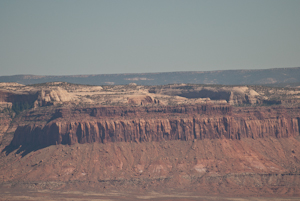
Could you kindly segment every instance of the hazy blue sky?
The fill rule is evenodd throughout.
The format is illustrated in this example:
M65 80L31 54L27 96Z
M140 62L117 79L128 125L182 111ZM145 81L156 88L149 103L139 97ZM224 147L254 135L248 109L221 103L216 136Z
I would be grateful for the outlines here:
M300 67L300 0L194 0L147 0L92 1L60 0L43 1L37 0L0 0L0 75L28 74L45 75L107 74L114 73L130 73L184 71L200 71L234 69L257 69L283 67Z

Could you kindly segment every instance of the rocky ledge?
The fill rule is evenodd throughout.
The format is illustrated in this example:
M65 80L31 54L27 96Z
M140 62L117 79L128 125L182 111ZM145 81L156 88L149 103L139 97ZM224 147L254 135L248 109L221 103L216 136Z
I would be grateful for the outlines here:
M16 146L29 144L33 145L46 146L58 144L93 143L92 142L106 143L111 142L144 142L172 140L217 139L226 139L239 140L242 138L258 138L273 137L277 138L294 137L299 135L300 112L300 108L272 107L233 107L229 105L178 105L176 106L146 107L111 107L77 108L70 108L58 109L43 122L29 121L24 125L20 125L16 130L11 145ZM30 114L31 116L38 115L38 111Z

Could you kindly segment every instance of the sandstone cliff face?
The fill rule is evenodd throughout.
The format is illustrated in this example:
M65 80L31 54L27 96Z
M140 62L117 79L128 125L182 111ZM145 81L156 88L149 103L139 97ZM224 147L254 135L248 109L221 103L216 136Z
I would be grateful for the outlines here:
M38 97L36 101L34 102L35 106L35 107L40 106L52 105L53 104L59 102L65 102L70 101L72 100L72 96L65 90L59 87L49 90L42 90L38 92Z
M38 188L47 188L52 185L60 189L64 187L71 189L81 188L85 190L122 189L127 191L131 186L134 192L141 189L154 190L177 189L214 194L223 192L231 195L239 192L257 196L261 191L265 195L299 195L300 177L300 108L298 103L299 89L288 90L260 87L208 87L181 85L163 86L161 91L148 91L149 87L137 86L105 86L101 87L79 86L63 83L49 83L38 86L19 86L0 89L0 105L4 105L0 118L0 186L19 186ZM18 105L34 103L36 107L22 111L14 116L7 107L14 107ZM174 92L174 96L168 96L170 88ZM252 107L234 107L238 105L247 105Z
M225 138L230 139L253 138L274 137L279 138L299 135L298 119L289 119L285 118L261 120L254 120L236 119L232 117L223 117L221 118L193 118L171 119L152 119L146 120L142 119L122 120L113 120L70 122L51 122L43 127L39 125L31 125L19 126L16 131L12 144L16 146L31 143L45 145L64 144L87 143L98 142L102 143L111 142L144 142L170 140L219 139Z
M162 94L174 96L179 96L184 97L190 99L204 98L208 98L211 100L215 101L219 100L223 100L232 105L237 105L248 104L252 105L259 104L262 102L260 94L256 92L256 91L245 86L229 87L219 87L221 88L213 87L207 87L209 86L203 87L200 86L196 87L192 87L184 84L182 85L165 86L161 88L154 87L149 89L150 93L158 94Z
M41 89L34 89L36 88L29 89L17 90L19 89L12 90L4 89L0 89L0 110L3 106L11 108L13 104L14 105L18 104L19 105L23 104L22 105L26 104L34 106L34 107L52 105L58 103L66 102L71 101L73 96L71 95L65 90L59 87L54 88L53 86L52 88L47 90Z
M24 104L26 103L30 105L34 103L34 102L37 98L38 97L38 93L36 92L30 92L18 93L14 93L10 91L4 90L0 90L0 102L5 103L5 105L9 105L10 108L12 105L13 104Z
M171 140L185 140L183 141L198 139L225 139L257 138L272 137L279 138L290 137L299 135L299 119L297 111L293 110L293 113L285 108L270 109L263 111L258 108L244 108L243 112L242 110L232 112L231 106L200 106L180 106L155 108L139 107L134 108L128 107L122 108L118 107L86 108L79 110L67 110L69 109L57 110L53 115L52 120L45 124L36 123L19 126L15 132L14 138L11 145L17 146L31 143L32 144L46 146L60 144L90 143L95 142L103 143L112 142L145 142Z
M56 109L52 106L31 110L15 118L14 122L22 122L15 131L11 145L7 146L2 153L0 163L0 175L5 185L19 185L27 187L31 185L35 188L45 188L45 185L59 184L70 189L84 188L107 189L135 189L159 190L169 188L194 191L202 194L215 193L236 194L237 190L242 195L299 195L300 161L300 138L299 134L300 108L270 107L233 107L226 105L182 105L165 107L93 107L81 108L75 107ZM25 181L23 185L19 182Z

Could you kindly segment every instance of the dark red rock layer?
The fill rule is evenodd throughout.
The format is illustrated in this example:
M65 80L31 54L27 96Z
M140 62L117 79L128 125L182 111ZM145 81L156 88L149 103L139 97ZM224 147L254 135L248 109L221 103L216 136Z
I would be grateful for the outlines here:
M57 110L53 116L51 121L45 124L36 123L19 126L16 130L12 141L12 145L17 146L27 144L34 144L44 146L56 144L68 144L97 142L101 143L114 142L143 142L169 140L220 139L224 138L229 139L254 138L274 137L279 138L295 136L299 135L299 109L277 108L235 108L233 113L231 107L226 105L216 106L198 105L200 106L184 106L159 108L155 107L126 107L86 108L73 110L67 109Z

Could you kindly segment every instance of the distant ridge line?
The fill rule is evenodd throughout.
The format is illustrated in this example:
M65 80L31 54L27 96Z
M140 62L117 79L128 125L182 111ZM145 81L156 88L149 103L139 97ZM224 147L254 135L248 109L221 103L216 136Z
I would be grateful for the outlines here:
M48 82L67 82L76 84L99 85L122 85L131 83L135 83L139 85L160 85L180 83L193 84L209 84L232 85L262 85L283 84L283 85L296 83L300 83L300 67L292 67L288 68L276 68L264 69L226 70L204 71L186 71L164 72L138 73L112 74L67 75L22 75L0 76L0 82L14 82L25 85L34 84L38 84Z

